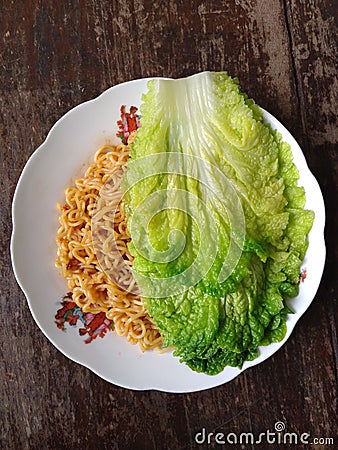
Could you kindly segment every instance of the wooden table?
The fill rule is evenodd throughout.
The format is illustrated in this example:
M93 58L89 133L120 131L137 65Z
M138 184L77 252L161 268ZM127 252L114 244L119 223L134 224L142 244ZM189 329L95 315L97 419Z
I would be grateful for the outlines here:
M331 0L250 0L177 1L61 0L2 1L0 6L1 190L1 245L0 256L1 278L1 344L0 449L170 449L219 448L215 434L252 432L258 440L259 433L273 432L277 421L283 422L288 432L311 434L309 440L334 438L337 449L337 335L335 317L337 280L335 242L337 231L337 130L335 120L337 103L335 2ZM267 361L245 372L231 383L203 392L177 395L152 391L138 392L117 387L102 380L87 369L68 360L45 338L33 320L23 294L17 284L12 271L9 249L11 230L11 202L18 178L28 158L43 141L54 122L75 105L93 98L110 86L132 79L150 76L182 77L204 70L225 70L238 77L244 90L285 125L300 143L310 168L320 183L327 208L326 240L328 253L325 272L315 299L282 349ZM278 444L249 444L242 448L286 448ZM299 442L297 448L334 448L334 445L305 445ZM214 434L201 445L202 430ZM221 448L241 448L228 442Z

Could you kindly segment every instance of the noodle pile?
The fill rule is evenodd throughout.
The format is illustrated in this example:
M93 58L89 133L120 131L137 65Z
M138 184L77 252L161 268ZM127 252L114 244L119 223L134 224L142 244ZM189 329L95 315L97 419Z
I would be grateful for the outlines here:
M128 251L127 245L130 240L122 207L120 202L121 196L120 184L125 165L129 157L129 146L121 144L115 147L106 145L97 151L93 162L87 170L83 178L77 179L74 186L68 187L65 191L65 205L58 205L60 212L59 218L60 226L57 233L57 256L56 265L67 280L69 288L72 292L72 300L85 312L97 313L104 311L108 319L113 321L115 330L118 335L127 337L128 341L134 344L138 343L142 351L154 348L161 349L162 339L158 330L147 313L144 307L131 273L132 258Z

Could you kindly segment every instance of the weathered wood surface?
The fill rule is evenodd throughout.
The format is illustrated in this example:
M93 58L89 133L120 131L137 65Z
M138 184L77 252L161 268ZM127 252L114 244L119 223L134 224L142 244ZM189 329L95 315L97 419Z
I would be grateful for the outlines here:
M337 366L336 295L337 280L335 243L337 230L337 130L335 121L337 100L336 55L336 2L332 0L262 0L166 1L56 0L1 1L0 10L0 32L1 238L0 245L1 289L0 366L1 370L0 423L0 447L6 449L168 449L217 448L216 444L197 445L194 435L204 427L208 432L234 433L274 431L274 422L283 421L290 432L311 434L311 439L333 437L337 448ZM239 78L243 89L283 122L300 143L312 171L321 185L327 208L326 240L328 251L326 270L316 298L283 348L266 362L244 373L232 382L214 389L198 393L177 395L154 392L132 392L107 383L86 369L68 360L51 345L35 324L12 272L9 251L11 227L11 202L17 180L28 158L44 139L53 123L72 107L96 96L110 86L123 81L146 76L184 76L203 70L225 70ZM296 448L330 448L323 445L300 445ZM248 443L243 448L261 448ZM269 448L287 448L273 444ZM242 447L228 444L225 448Z

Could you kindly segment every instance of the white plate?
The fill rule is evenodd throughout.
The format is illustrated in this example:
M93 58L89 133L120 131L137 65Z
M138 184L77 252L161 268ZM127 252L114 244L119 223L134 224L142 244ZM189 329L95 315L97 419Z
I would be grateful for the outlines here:
M294 160L300 171L300 184L305 187L307 199L306 208L315 211L315 221L309 236L309 247L302 267L307 269L307 279L301 284L299 296L291 301L291 306L296 313L287 317L287 333L283 341L260 349L260 356L254 361L246 362L241 370L229 367L215 377L193 372L170 353L160 354L153 352L141 353L138 347L129 344L125 338L118 337L114 332L107 333L103 339L98 337L87 346L75 327L68 327L66 333L56 328L55 319L57 304L68 290L66 283L54 265L56 254L55 234L58 227L58 213L56 207L58 201L63 202L64 188L84 173L84 169L91 161L96 150L105 143L116 143L117 122L122 104L140 106L142 93L146 91L147 78L120 84L109 89L93 100L77 106L62 117L52 128L45 141L33 154L23 170L16 189L13 202L13 231L11 245L11 253L14 272L18 282L25 294L34 319L48 339L67 357L87 367L104 379L119 386L139 390L154 389L167 392L192 392L215 387L231 380L249 367L259 364L275 353L289 337L296 323L309 306L317 291L323 271L325 259L324 227L325 219L324 203L318 183L309 170L301 149L288 131L270 113L264 112L266 120L283 135L283 139L291 145Z

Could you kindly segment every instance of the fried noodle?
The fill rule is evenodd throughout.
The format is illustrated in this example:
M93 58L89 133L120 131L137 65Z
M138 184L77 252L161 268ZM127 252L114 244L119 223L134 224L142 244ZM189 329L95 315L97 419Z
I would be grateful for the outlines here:
M60 226L57 232L57 256L56 265L66 279L74 302L85 312L97 313L104 311L108 319L113 321L116 333L120 336L126 336L129 342L139 345L142 351L155 348L161 349L162 339L158 330L145 309L129 268L132 264L132 257L129 253L127 245L130 239L122 206L120 184L125 165L129 157L129 146L122 144L116 146L105 145L96 152L94 160L83 177L76 180L74 185L65 189L65 205L58 204ZM111 244L112 238L115 242L115 246L122 257L117 259ZM112 204L116 205L112 215ZM118 280L111 275L118 274Z

